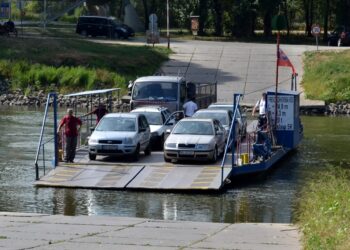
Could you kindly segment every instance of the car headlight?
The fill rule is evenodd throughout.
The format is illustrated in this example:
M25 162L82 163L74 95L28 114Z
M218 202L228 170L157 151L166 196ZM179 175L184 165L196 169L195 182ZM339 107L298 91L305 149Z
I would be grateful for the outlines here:
M209 145L207 144L197 144L196 147L197 150L208 150L209 149Z
M98 142L98 140L96 139L89 139L88 143L90 144L88 145L93 144L97 144Z
M133 142L133 138L125 138L124 140L124 144L135 144Z
M167 143L166 142L165 147L170 148L176 148L176 143Z

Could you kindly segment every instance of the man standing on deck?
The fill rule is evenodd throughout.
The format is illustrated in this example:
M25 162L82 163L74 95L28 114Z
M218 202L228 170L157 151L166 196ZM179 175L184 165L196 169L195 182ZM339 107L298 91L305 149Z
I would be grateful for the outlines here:
M65 162L69 162L73 163L74 161L77 143L77 139L80 128L82 124L81 120L73 115L73 111L72 109L68 109L67 111L67 115L64 116L60 122L57 133L59 133L61 129L62 126L65 125L65 131L64 133L66 137L66 148L65 146L66 153Z
M255 114L256 109L259 108L258 129L263 129L265 128L267 123L266 110L266 93L262 93L262 95L261 99L257 101L256 105L254 107L252 112L252 116L256 115Z
M198 109L198 107L196 103L195 104L194 99L193 97L189 99L190 100L186 102L183 106L185 117L191 117Z
M93 114L97 115L96 116L96 125L97 125L104 115L108 113L108 111L105 106L104 104L99 104L95 109L88 113L82 116L82 117L87 116Z

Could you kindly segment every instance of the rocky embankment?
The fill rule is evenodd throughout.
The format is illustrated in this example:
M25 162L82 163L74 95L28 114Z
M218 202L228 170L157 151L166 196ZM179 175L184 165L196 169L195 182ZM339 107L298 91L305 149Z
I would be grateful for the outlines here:
M29 95L25 95L22 90L8 91L8 85L4 83L0 83L0 105L7 106L44 106L47 101L47 94L42 91L34 92ZM315 114L338 115L350 115L350 102L338 102L328 104L324 107L301 107L301 113L307 115ZM75 107L82 108L90 106L90 100L86 97L67 97L61 94L59 94L57 99L59 107ZM113 109L123 111L128 109L128 105L120 103L122 102L115 97L112 101ZM96 98L92 100L92 106L98 105L99 101L103 103L107 104L108 102L107 98L102 98L99 100Z
M0 85L0 106L45 106L47 101L48 94L43 91L34 92L26 96L20 88L14 91L9 91L6 84L3 81ZM57 103L59 107L66 108L71 107L84 108L90 106L96 106L101 103L108 105L110 104L106 97L97 98L93 98L91 104L91 99L83 96L79 97L67 97L62 94L58 94L57 99ZM117 97L112 97L112 103L113 109L123 111L128 109L128 106L125 104L121 104ZM53 99L50 99L50 105L53 101Z

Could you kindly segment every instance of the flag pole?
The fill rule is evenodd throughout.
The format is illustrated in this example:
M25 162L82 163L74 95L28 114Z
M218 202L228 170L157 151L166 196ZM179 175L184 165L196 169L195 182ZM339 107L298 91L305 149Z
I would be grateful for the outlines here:
M277 127L277 105L278 99L277 101L278 84L279 72L278 68L280 55L280 48L279 50L280 44L280 32L278 29L277 34L277 52L276 69L276 75L275 92L275 122L274 127L276 131Z

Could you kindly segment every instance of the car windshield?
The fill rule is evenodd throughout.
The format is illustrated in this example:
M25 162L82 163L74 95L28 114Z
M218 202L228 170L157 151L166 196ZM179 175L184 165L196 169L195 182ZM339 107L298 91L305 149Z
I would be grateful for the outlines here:
M193 115L193 117L199 118L203 118L216 119L220 121L222 125L229 125L229 123L227 114L220 112L198 112Z
M104 117L97 126L95 130L98 131L136 131L136 120L135 118L117 117Z
M212 123L207 121L186 121L182 120L184 121L180 121L174 129L172 133L173 134L183 134L202 135L213 135L214 133L212 125Z
M132 98L135 100L158 100L177 101L178 85L176 82L136 82L133 88Z
M144 114L150 126L151 125L161 125L163 124L161 114L160 112L132 112L135 113Z

